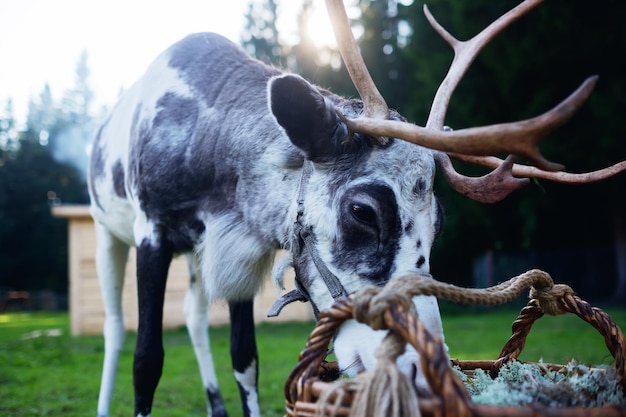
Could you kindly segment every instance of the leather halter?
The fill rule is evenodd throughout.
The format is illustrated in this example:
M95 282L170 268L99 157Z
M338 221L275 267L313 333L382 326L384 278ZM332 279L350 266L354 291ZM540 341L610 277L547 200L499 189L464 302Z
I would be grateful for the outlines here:
M302 223L304 212L304 196L306 191L306 187L312 174L313 168L313 163L309 160L305 159L302 170L301 180L299 185L297 215L294 225L291 246L292 259L296 260L305 249L324 281L333 299L349 295L339 280L328 268L320 257L315 245L315 238L311 226ZM308 291L296 274L295 281L295 289L278 298L271 307L268 313L268 317L273 317L278 316L280 312L286 305L296 301L306 302L307 301L311 302L316 318L319 312L318 308L312 300Z

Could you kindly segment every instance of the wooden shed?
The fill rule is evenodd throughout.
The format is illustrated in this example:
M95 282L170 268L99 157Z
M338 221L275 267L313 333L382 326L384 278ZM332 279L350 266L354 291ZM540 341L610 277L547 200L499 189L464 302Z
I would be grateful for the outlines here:
M75 335L94 334L101 334L104 322L104 311L95 264L95 247L96 243L94 223L87 206L80 205L65 205L52 208L53 216L68 218L69 260L69 305L71 333ZM184 257L176 257L171 265L166 289L163 328L175 328L184 325L183 302L189 283L189 275ZM264 291L256 297L254 314L256 322L268 321L272 322L285 321L308 321L314 319L311 307L308 303L294 303L285 307L279 317L267 318L266 313L279 294L279 289L268 279ZM132 330L137 329L137 293L135 275L135 249L131 248L127 265L123 295L123 300L126 328ZM227 304L223 302L215 302L208 311L210 325L223 325L229 321ZM293 276L286 277L286 285L288 290L293 288Z

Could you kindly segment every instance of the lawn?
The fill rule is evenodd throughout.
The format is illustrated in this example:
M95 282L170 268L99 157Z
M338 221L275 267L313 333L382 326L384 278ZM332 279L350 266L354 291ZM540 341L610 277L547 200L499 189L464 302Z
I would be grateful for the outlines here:
M42 416L82 416L95 414L103 349L101 336L69 336L68 316L64 313L13 313L0 315L0 416L7 417ZM591 326L574 316L543 317L533 327L521 359L531 361L542 359L547 362L563 363L572 358L591 364L611 363L611 358L600 335ZM164 373L156 395L153 416L206 416L204 397L193 353L185 329L178 329L165 332L166 359ZM297 361L297 357L313 327L313 323L288 323L284 324L264 324L258 327L257 333L261 363L260 388L261 405L265 416L283 416L283 387L285 378ZM518 312L508 309L478 312L444 313L444 325L451 356L460 359L495 359L510 334L510 326ZM232 416L242 415L237 390L232 377L228 352L229 329L225 327L211 328L211 340L219 379L228 408ZM135 333L128 333L121 359L111 416L132 416L132 383L131 370ZM619 327L626 328L626 309L606 309Z

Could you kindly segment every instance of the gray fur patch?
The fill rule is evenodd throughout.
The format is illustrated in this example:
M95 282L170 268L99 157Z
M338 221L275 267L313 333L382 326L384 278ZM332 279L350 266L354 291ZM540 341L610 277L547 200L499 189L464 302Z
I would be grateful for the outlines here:
M104 174L105 159L102 150L101 142L102 138L102 132L106 125L105 122L98 130L95 137L91 152L89 164L90 164L90 171L88 180L92 202L102 210L99 200L99 197L95 191L94 180L102 178Z
M113 184L116 195L122 198L126 198L124 169L120 160L117 160L113 166L112 171Z

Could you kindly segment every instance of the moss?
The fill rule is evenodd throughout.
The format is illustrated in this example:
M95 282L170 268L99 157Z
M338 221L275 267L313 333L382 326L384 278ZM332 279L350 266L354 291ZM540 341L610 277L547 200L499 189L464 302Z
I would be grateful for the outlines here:
M626 398L619 384L619 377L614 368L605 367L591 368L572 361L557 372L549 369L541 363L523 363L514 361L502 368L498 376L494 380L485 371L478 369L470 376L464 374L456 368L457 373L462 379L475 403L506 406L522 406L530 404L540 404L550 407L572 407L576 406L597 407L609 404L615 404L626 406Z

